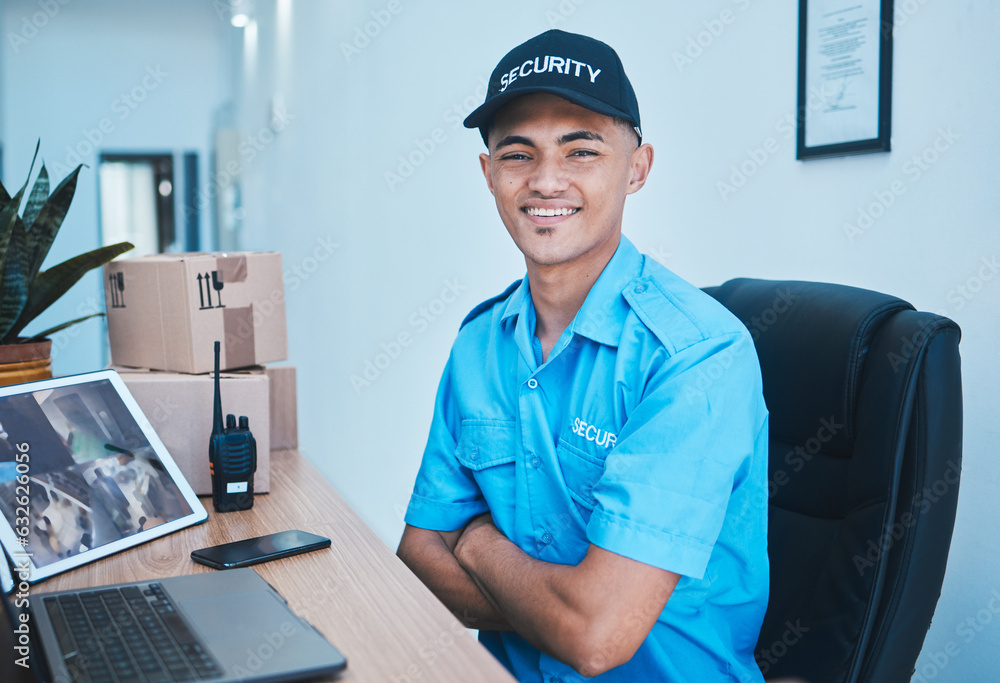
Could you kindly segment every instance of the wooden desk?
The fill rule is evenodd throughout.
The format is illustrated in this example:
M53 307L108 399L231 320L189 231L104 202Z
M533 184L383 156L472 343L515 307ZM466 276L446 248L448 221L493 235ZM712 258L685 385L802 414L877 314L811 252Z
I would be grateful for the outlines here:
M52 578L33 587L32 596L49 591L213 571L190 560L191 550L249 537L298 528L332 538L332 548L254 566L256 570L286 598L294 611L318 628L348 659L348 669L334 680L383 683L496 681L509 683L514 680L380 540L309 463L296 451L276 451L271 454L271 493L257 497L251 511L222 514L212 512L210 498L202 499L211 516L207 522ZM5 650L0 657L0 680L11 681L24 670L8 669L6 638L0 638Z

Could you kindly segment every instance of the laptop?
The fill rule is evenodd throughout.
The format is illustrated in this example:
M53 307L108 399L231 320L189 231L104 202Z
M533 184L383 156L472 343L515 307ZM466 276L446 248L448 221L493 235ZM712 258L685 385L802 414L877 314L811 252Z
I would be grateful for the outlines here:
M12 576L6 558L0 558L0 584L3 588L3 603L15 636L14 657L16 666L30 667L39 682L108 683L116 681L210 681L214 683L302 681L338 673L346 667L345 657L305 620L297 616L278 593L251 568L238 569L50 593L34 593L28 583Z
M30 665L39 680L48 682L163 681L297 681L336 673L347 666L344 657L305 621L288 608L283 598L251 568L41 594L32 585L53 575L206 520L207 513L116 372L109 370L0 388L0 544L0 588L15 640L16 665Z

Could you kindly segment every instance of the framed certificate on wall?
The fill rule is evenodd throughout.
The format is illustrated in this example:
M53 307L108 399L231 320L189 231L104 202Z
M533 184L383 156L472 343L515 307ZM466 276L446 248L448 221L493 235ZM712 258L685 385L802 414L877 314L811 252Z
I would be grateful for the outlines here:
M797 160L862 153L890 151L893 0L799 0L798 126Z

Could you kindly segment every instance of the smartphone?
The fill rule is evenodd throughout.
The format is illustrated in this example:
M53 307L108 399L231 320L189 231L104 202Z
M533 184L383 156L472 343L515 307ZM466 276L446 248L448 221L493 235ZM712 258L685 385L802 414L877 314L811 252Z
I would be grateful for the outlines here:
M197 562L218 569L226 569L244 567L328 547L331 545L331 539L299 530L291 530L238 541L192 551L191 558Z

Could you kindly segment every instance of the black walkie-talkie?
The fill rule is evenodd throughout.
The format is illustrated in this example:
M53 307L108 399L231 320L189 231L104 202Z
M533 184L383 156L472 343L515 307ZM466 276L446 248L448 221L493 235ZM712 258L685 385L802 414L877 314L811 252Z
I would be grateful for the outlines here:
M247 416L240 416L238 427L235 414L227 414L224 428L220 386L220 342L216 341L214 345L215 358L213 431L210 438L209 451L213 504L217 513L250 509L253 505L253 479L257 464L255 439L249 429Z

